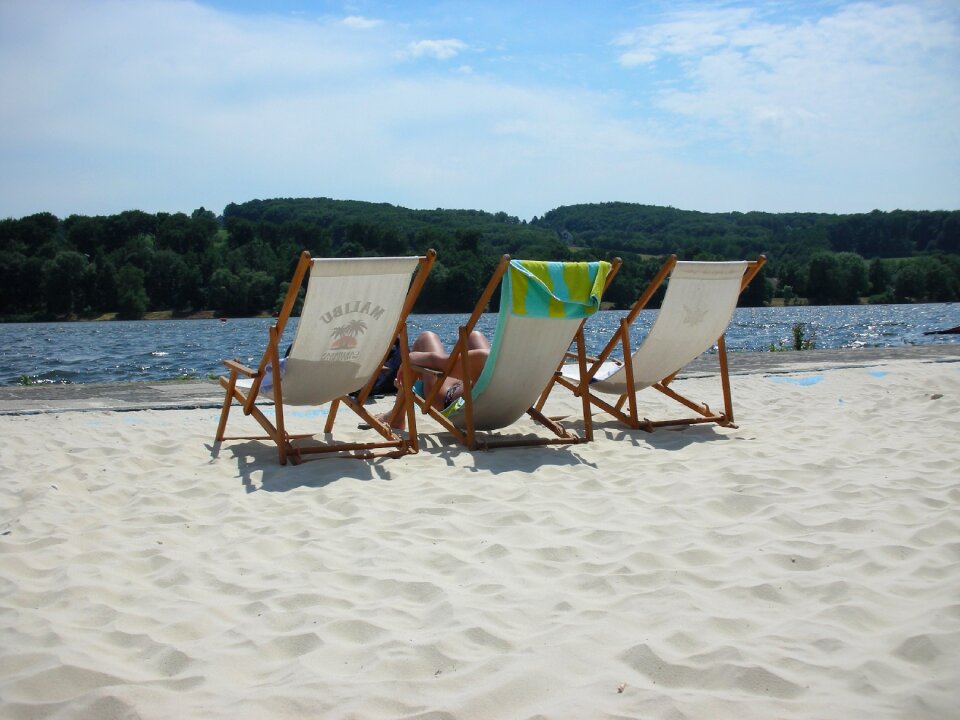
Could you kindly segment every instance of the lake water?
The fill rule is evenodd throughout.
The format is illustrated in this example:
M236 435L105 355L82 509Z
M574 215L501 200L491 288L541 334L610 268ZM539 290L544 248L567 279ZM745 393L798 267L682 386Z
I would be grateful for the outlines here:
M0 324L0 385L15 385L26 375L34 382L59 383L107 383L166 380L182 378L205 378L223 373L222 358L235 358L256 366L265 347L270 318L247 319L108 322ZM924 332L960 326L960 303L943 304L760 308L738 309L727 334L728 351L765 351L781 341L792 348L792 324L801 322L816 335L816 348L896 347L960 342L960 335L924 335ZM449 346L457 336L457 327L469 317L463 314L411 315L409 326L411 340L422 328L437 331ZM590 318L586 326L588 352L596 355L626 312L605 310ZM634 346L644 337L657 312L644 310L632 333ZM477 328L492 337L496 316L485 314ZM292 340L296 318L289 325L281 346L285 346Z

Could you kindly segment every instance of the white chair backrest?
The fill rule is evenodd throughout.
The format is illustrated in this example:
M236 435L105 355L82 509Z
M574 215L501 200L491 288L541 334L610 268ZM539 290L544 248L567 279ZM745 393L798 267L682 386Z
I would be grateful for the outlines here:
M413 273L418 265L419 257L395 258L312 259L306 295L298 326L283 375L283 401L295 405L320 405L362 388L380 368L380 364L393 341Z
M748 264L746 261L732 262L677 262L671 274L665 297L652 328L630 359L633 368L635 388L639 390L654 384L682 368L714 345L725 332L732 318L741 289L741 283ZM607 378L593 384L590 388L604 392L620 393L627 390L625 370L621 368Z

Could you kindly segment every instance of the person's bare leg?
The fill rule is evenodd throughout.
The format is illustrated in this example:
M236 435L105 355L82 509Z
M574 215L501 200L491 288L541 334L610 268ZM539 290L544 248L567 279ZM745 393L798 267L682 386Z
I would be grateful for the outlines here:
M479 378L489 354L490 346L488 341L481 333L474 331L467 337L467 352L469 356L471 372L471 379L474 383ZM450 355L438 341L422 349L410 352L411 364L442 371L447 367ZM464 376L462 356L458 356L435 397L432 405L440 411L445 407L447 394L451 387L461 383ZM434 381L432 376L425 374L423 380L425 396L429 393Z
M442 370L449 358L449 354L445 349L438 335L431 331L423 331L416 339L411 347L409 355L411 365L424 367L438 370ZM424 398L430 393L437 379L434 375L427 373L422 373L417 375L421 382Z
M423 331L417 337L411 347L411 351L435 351L444 352L444 347L438 335L431 331Z
M431 331L423 331L415 340L411 347L409 355L411 364L428 367L434 366L414 359L415 354L420 360L439 354L448 357L437 334ZM394 384L398 390L393 408L383 416L384 421L389 423L394 429L405 429L407 411L401 376L399 372ZM420 377L425 395L436 380L431 375L424 375Z
M390 425L393 429L404 430L406 423L406 414L405 399L400 375L398 374L394 381L394 384L397 390L393 407L387 412L377 416L381 421Z
M445 350L439 340L434 334L429 333L435 337L435 341L418 348L416 342L410 353L410 359L412 364L437 370L444 370L450 358L450 353ZM479 331L474 331L467 337L467 348L471 361L472 374L478 377L486 358L489 354L490 345L486 338ZM458 357L450 372L450 377L463 378L463 367L462 360ZM428 391L425 380L425 391Z
M467 346L469 350L478 349L485 349L488 353L491 346L486 337L481 332L474 330L468 337L467 342Z
M482 372L489 354L491 346L486 337L478 331L474 331L468 336L467 345L470 364L472 382L476 382Z

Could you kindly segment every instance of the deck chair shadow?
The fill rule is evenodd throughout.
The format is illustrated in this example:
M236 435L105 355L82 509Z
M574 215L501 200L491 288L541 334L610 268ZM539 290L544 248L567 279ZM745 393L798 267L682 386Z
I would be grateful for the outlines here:
M588 404L583 400L584 438L532 407L564 356L573 346L585 369L586 361L583 340L583 322L599 308L603 289L616 270L607 262L569 263L514 260L504 255L465 325L458 328L459 335L444 370L413 366L414 372L434 374L436 380L426 398L414 393L414 400L422 413L427 413L458 440L471 449L495 447L579 443L593 438ZM499 284L501 289L497 326L485 364L475 383L472 379L468 339ZM462 396L441 411L434 406L434 399L446 378L450 376L461 358ZM508 436L492 432L508 428L525 415L551 434L546 437L530 434Z
M757 260L736 262L680 262L672 255L631 308L598 357L592 358L585 374L577 364L563 364L540 397L536 408L542 408L553 388L558 384L577 394L586 393L592 406L611 415L630 427L651 431L658 426L714 423L733 427L734 417L724 334L732 318L739 297L766 261L762 254ZM718 412L681 394L670 385L681 369L713 346L717 345L723 409ZM695 413L675 419L653 420L639 417L638 392L651 386ZM632 352L629 329L656 292L669 276L667 290L654 324L638 348ZM610 358L617 349L621 351L623 360ZM603 399L603 395L617 397L613 403Z
M219 379L226 392L215 440L270 440L277 445L280 464L299 463L307 453L338 453L360 457L399 456L418 451L412 404L407 419L410 432L405 439L366 410L364 404L396 340L400 341L402 389L412 384L407 353L406 320L433 264L436 254L432 249L424 257L312 259L307 251L302 253L275 324L269 328L267 345L259 365L253 369L233 360L224 360L230 374ZM381 438L363 442L308 442L315 434L290 434L284 414L289 406L317 406L331 403L323 432L330 436L340 404L348 406ZM239 403L245 415L253 416L267 435L225 437L228 419L234 400ZM286 357L281 358L280 342L305 279L308 284L296 332ZM255 403L262 399L274 399L275 422Z

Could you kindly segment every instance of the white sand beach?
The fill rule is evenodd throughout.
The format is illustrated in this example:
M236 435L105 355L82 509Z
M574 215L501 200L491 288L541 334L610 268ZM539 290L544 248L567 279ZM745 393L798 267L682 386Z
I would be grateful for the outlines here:
M597 415L596 442L575 446L468 452L424 422L421 454L397 460L325 459L281 467L273 446L249 440L213 445L218 413L214 409L52 413L0 416L0 718L222 718L232 720L271 718L691 718L695 719L958 718L960 703L960 362L895 360L861 367L732 377L738 429L698 425L683 430L629 431ZM719 406L716 378L683 380L692 394ZM298 428L321 429L324 409L293 413ZM342 413L337 434L359 437L354 416ZM673 410L646 390L649 418ZM548 410L576 409L573 399L556 393Z

